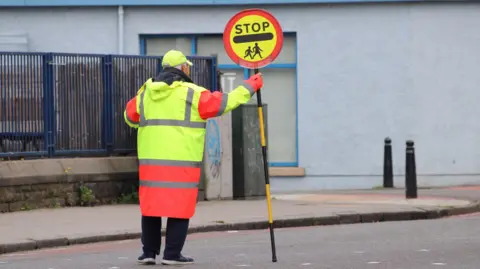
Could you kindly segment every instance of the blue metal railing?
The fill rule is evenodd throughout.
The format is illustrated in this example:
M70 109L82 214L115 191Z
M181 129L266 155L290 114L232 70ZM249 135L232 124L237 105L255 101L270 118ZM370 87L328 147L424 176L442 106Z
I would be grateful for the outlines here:
M130 128L124 123L123 116L125 105L135 94L144 81L161 71L161 57L87 54L43 53L24 53L0 52L0 134L1 158L35 157L94 156L124 155L135 153L136 143L136 131ZM196 57L188 57L195 64L192 68L192 80L197 84L212 90L216 90L216 59L212 57Z

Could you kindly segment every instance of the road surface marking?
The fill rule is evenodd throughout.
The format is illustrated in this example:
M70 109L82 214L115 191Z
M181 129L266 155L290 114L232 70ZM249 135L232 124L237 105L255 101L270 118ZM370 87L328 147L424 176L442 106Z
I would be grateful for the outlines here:
M242 264L238 265L235 266L239 267L250 267L250 265L245 264Z
M227 231L227 233L237 233L239 232L234 230L232 231Z
M445 263L432 263L432 265L439 265L442 266L447 264Z
M427 249L421 249L417 251L421 252L428 252L431 250Z
M354 251L355 254L363 254L366 252L364 251Z
M372 261L368 262L368 264L380 264L380 262L376 261Z
M303 263L300 265L305 266L311 265L311 263Z
M7 264L9 262L7 261L0 261L0 264Z
M124 260L128 259L128 257L118 257L118 259Z

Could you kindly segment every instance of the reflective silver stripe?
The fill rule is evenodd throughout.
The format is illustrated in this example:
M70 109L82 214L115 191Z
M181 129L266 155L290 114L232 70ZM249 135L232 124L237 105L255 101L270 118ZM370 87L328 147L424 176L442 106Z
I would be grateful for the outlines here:
M225 111L228 101L228 99L229 95L227 94L222 94L222 97L220 107L218 112L216 116L222 116Z
M146 119L144 113L144 96L147 89L145 88L142 92L140 96L140 102L139 106L140 114L140 126L144 126Z
M198 188L199 183L191 182L182 182L162 181L141 180L139 182L140 187L141 186L147 187L162 188L180 188L193 189Z
M125 110L125 113L126 117L125 117L128 122L129 123L133 125L136 125L140 123L136 122L135 122L131 119L130 118L128 115L128 114Z
M194 95L194 90L190 88L188 88L187 96L186 99L185 116L185 121L190 121L191 115L192 104Z
M201 161L197 162L193 161L171 160L150 159L139 159L139 164L142 165L157 165L172 166L189 167L196 168L200 168L202 164L202 162Z
M253 96L255 92L255 91L252 86L247 83L243 83L242 86L243 86L249 90L251 96Z
M179 127L200 128L206 128L206 122L194 122L190 121L191 116L191 112L194 94L194 90L189 88L187 93L185 111L185 119L183 120L154 119L145 119L144 102L144 96L147 89L145 88L143 92L141 93L140 98L140 102L139 106L140 112L140 120L139 127L154 126L175 126Z
M153 119L149 119L151 120L146 120L142 123L140 125L141 127L150 126L176 126L181 127L200 128L206 128L206 123L204 122L192 122L181 120L171 120Z

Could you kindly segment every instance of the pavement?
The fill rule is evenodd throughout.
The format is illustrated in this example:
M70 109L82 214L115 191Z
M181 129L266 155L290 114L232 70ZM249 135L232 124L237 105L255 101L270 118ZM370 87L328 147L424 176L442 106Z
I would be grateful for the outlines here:
M404 199L404 190L369 190L335 191L316 193L284 194L273 195L272 204L275 228L289 227L344 224L427 219L431 219L480 211L480 186L458 188L419 190L419 199ZM110 205L112 206L82 207L37 210L0 214L0 254L6 253L105 241L132 239L140 237L140 213L138 205ZM226 201L218 201L200 202L197 206L197 211L190 223L190 233L202 232L263 229L267 227L267 209L266 200Z
M184 250L184 254L195 258L196 264L183 267L186 268L221 269L244 268L267 268L296 269L300 268L345 269L431 269L439 268L452 269L478 269L480 262L478 247L480 243L480 213L475 216L458 216L436 220L403 221L368 224L360 224L277 229L275 233L276 239L277 262L272 264L269 234L267 230L219 232L192 234L188 237ZM0 255L0 268L25 269L135 269L146 268L135 263L140 251L140 242L136 240L127 240L74 246ZM158 265L151 268L160 268L164 266Z

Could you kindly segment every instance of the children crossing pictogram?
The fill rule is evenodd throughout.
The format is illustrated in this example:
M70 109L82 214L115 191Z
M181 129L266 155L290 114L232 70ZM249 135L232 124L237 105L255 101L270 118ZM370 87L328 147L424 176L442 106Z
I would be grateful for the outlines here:
M260 55L258 56L262 59L263 58L261 54L261 52L263 52L259 46L258 43L255 43L254 50L254 54L252 58L253 59L256 55Z
M263 52L263 50L259 47L258 43L255 43L255 45L252 50L251 46L249 46L245 52L245 56L242 58L246 59L248 55L250 59L253 59L258 55L260 59L263 59L261 52ZM253 52L253 56L252 54Z

